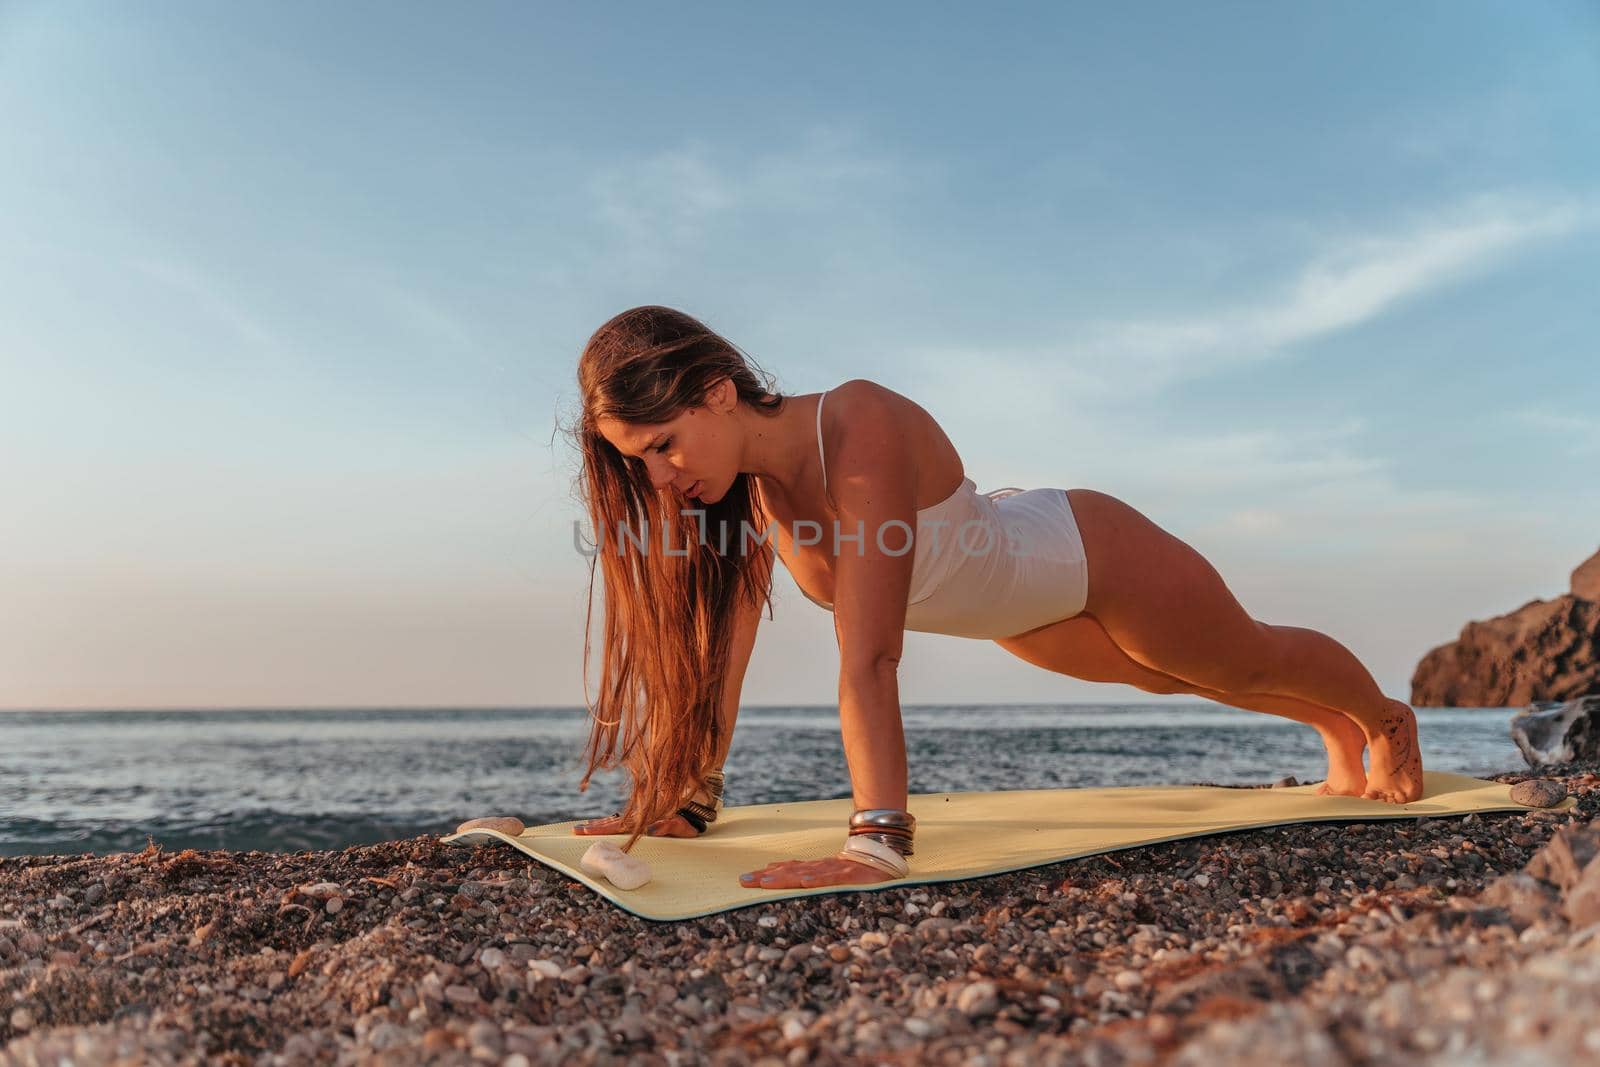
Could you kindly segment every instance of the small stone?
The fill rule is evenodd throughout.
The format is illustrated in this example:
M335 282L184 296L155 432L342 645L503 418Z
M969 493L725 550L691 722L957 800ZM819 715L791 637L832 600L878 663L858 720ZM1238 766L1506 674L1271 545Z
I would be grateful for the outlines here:
M1590 862L1584 869L1576 882L1567 893L1563 902L1563 911L1574 928L1581 929L1600 922L1600 859Z
M525 828L522 822L514 817L486 817L468 820L457 827L455 833L460 834L473 829L483 829L492 830L510 836L519 836L523 833Z
M391 1022L381 1022L367 1032L365 1040L367 1045L376 1050L381 1050L393 1047L400 1044L408 1039L408 1033L401 1027Z
M1280 788L1295 787L1300 784L1295 776L1290 775L1279 779L1273 783L1273 788Z
M444 1027L436 1027L427 1031L423 1036L421 1046L426 1051L442 1051L452 1049L456 1046L456 1037L452 1031Z
M623 1009L612 1025L613 1032L619 1034L627 1041L637 1043L645 1041L649 1035L649 1030L645 1023L642 1015L638 1009L630 1006Z
M1144 981L1142 975L1132 970L1123 970L1115 975L1113 982L1118 989L1125 991L1130 991L1141 987Z
M498 1056L504 1049L504 1039L499 1026L493 1022L485 1019L474 1022L467 1028L467 1040L475 1053L481 1050Z
M489 947L482 950L479 954L479 961L482 966L488 969L496 969L504 965L506 961L505 953L497 947Z
M1514 784L1510 790L1510 798L1513 802L1536 808L1550 808L1562 802L1568 796L1566 787L1563 782L1543 779L1530 779Z
M311 1036L302 1033L292 1035L286 1039L280 1053L282 1057L291 1062L314 1062L317 1058L317 1044Z
M956 1006L968 1019L975 1019L993 1015L999 1010L998 989L994 982L987 981L978 981L970 984L963 988L957 998Z
M20 1006L13 1009L10 1015L10 1026L17 1031L24 1031L31 1030L35 1023L32 1013L25 1007Z
M607 839L595 843L580 859L580 867L586 872L596 877L605 879L620 889L631 890L648 883L651 877L650 867L642 858L622 851L617 845Z
M1202 888L1208 887L1211 881L1208 875L1202 873L1196 875L1193 880L1196 885Z
M477 988L459 984L452 984L445 987L444 992L444 997L453 1003L466 1004L475 1004L482 1000Z
M564 970L557 962L547 959L534 959L528 961L528 968L534 974L544 978L554 979L560 977Z
M343 908L344 902L342 897L335 896L327 899L324 905L324 910L329 914L338 914Z
M1581 873L1600 853L1600 834L1588 827L1567 826L1557 830L1541 850L1532 857L1526 866L1527 873L1564 891L1576 884Z

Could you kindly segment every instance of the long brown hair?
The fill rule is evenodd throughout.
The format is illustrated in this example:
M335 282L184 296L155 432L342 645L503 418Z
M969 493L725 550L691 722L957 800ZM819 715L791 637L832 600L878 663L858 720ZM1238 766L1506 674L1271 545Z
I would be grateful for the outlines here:
M593 722L580 791L586 791L596 769L618 767L617 742L621 732L621 760L630 772L633 786L622 815L628 852L653 822L675 812L691 789L704 786L722 741L720 714L735 616L740 607L752 603L769 607L774 556L755 477L741 472L720 501L699 505L704 523L669 491L656 491L642 462L623 455L595 427L601 417L632 423L663 423L704 402L707 390L724 378L732 379L739 399L764 416L778 413L786 399L736 346L684 312L661 306L639 306L620 313L594 331L577 365L582 412L577 434L582 463L580 495L595 528L583 664L586 704L595 559L604 572L604 635L598 696L589 708ZM647 534L642 551L634 538Z

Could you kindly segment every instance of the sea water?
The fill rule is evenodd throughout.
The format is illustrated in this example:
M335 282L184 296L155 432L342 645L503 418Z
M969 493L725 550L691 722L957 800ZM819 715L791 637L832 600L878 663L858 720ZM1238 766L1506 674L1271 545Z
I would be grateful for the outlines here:
M449 831L468 818L511 814L529 825L604 815L622 806L625 771L597 772L586 794L577 792L590 719L579 709L408 709L0 712L0 855L107 853L146 847L287 851L337 848ZM1276 717L1208 703L1124 705L948 705L903 707L911 793L1198 783L1237 784L1270 782L1291 774L1303 782L1324 778L1327 759L1312 728ZM728 805L849 797L851 791L836 707L748 707L741 710L726 768ZM1424 761L1430 769L1481 776L1524 767L1507 729L1515 709L1423 708L1417 711Z

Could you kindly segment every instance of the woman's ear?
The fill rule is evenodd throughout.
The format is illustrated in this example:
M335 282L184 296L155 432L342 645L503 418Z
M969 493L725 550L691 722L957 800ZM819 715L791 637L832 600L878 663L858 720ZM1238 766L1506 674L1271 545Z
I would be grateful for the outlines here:
M714 384L708 388L705 394L705 406L710 410L718 414L727 414L734 410L737 404L737 390L730 377L722 377Z

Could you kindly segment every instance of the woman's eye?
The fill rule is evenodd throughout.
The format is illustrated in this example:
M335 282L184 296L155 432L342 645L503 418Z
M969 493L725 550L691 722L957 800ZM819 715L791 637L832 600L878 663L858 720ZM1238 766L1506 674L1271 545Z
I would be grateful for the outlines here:
M671 444L673 439L669 437L669 438L662 442L662 443L657 449L658 452L664 453L669 445Z

